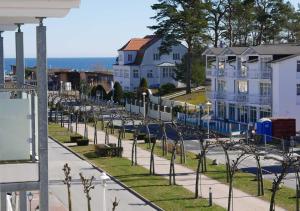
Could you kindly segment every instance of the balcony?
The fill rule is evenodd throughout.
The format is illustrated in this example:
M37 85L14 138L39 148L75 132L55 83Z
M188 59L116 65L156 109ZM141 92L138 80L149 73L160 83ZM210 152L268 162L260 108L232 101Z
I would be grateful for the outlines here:
M272 97L270 96L250 96L249 98L249 102L250 104L263 105L270 106L272 103Z
M236 93L234 96L234 101L241 103L248 103L249 99L249 95L248 94Z
M211 91L212 92L207 92L207 98L216 100L219 99L226 99L227 95L227 93L225 92Z
M249 78L252 79L271 79L272 75L272 72L271 71L263 70L260 71L256 69L252 69L247 73L249 74Z

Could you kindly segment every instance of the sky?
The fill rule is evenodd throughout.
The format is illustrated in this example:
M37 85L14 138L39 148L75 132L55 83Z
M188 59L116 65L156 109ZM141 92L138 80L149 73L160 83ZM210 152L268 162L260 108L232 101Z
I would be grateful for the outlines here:
M155 24L154 20L150 19L155 14L151 7L158 0L81 0L81 5L79 9L72 9L68 16L62 19L49 19L44 23L47 27L47 37L48 57L56 58L65 57L113 57L117 55L117 50L121 47L131 38L137 38L154 33L146 27ZM24 43L25 57L30 58L36 57L35 32L35 25L26 25L21 28L24 33ZM5 46L5 58L15 58L15 41L14 32L4 32ZM290 0L295 6L300 0Z

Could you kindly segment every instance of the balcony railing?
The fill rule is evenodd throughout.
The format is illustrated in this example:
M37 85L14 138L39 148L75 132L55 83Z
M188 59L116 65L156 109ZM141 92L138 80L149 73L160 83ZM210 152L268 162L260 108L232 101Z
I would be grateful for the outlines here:
M253 104L262 105L271 105L272 103L272 97L270 96L250 96L249 99L249 103Z
M272 73L271 71L263 70L260 71L256 69L250 69L249 73L248 71L249 77L251 79L271 79Z
M226 99L227 95L227 93L225 92L211 91L212 92L207 92L207 97L210 99Z

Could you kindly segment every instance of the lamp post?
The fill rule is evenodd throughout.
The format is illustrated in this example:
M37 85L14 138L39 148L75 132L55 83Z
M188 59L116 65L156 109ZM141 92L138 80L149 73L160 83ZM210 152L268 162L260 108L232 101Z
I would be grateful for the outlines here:
M208 109L208 138L210 138L210 108L212 104L211 102L207 101L206 105Z
M100 90L97 90L96 93L97 100L98 104L100 100L100 93L101 95Z
M201 121L203 110L202 104L199 104L199 127L201 127Z
M142 93L143 97L143 101L144 113L144 120L146 117L146 103L145 98L146 96L146 92L144 92Z
M103 211L106 211L106 185L108 184L106 184L109 179L110 181L110 177L108 176L107 175L105 172L102 172L100 176L100 180L102 181L103 191L103 204L102 202L103 206Z
M27 195L27 196L29 203L29 211L33 210L32 209L32 207L31 203L33 199L33 195L32 192L29 192Z

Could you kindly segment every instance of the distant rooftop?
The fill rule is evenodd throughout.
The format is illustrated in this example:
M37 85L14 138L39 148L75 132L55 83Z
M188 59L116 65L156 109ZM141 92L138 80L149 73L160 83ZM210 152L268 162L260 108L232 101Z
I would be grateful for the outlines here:
M258 46L242 47L236 47L216 48L210 48L204 51L202 55L216 55L214 56L221 55L231 54L240 55L245 53L248 54L271 55L290 55L299 54L300 52L300 45L296 44L276 44L272 45L262 45Z

